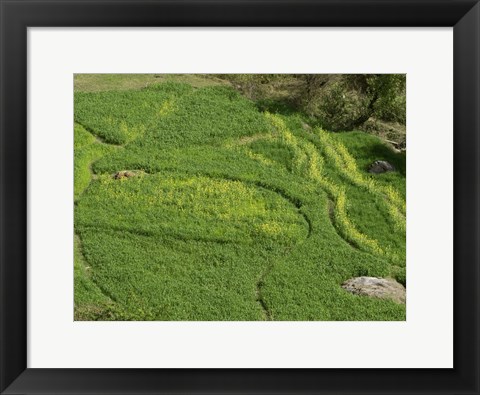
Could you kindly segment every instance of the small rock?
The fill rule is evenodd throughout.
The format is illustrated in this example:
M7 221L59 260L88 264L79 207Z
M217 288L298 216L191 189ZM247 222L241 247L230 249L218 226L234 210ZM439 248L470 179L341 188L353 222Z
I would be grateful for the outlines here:
M378 174L393 171L395 171L395 169L393 165L392 165L388 162L387 161L377 160L370 166L369 171L371 173Z
M362 276L350 279L344 282L342 286L345 290L354 294L387 299L391 299L398 303L406 303L406 291L403 285L392 279Z
M304 130L311 131L312 127L311 129L311 126L304 122L302 122L302 127Z
M122 171L120 171L114 174L113 178L115 179L119 179L128 178L132 177L136 175L134 172L126 170Z

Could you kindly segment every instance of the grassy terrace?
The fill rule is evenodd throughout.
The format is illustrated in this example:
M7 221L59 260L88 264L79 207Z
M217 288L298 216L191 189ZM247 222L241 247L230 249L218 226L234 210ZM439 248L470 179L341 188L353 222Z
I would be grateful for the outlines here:
M352 295L341 288L342 281L362 275L394 278L405 285L405 155L393 151L378 138L362 132L332 133L311 125L299 112L278 113L263 111L228 85L216 79L197 76L166 77L139 76L126 82L126 78L103 76L76 76L75 105L75 320L405 320L405 306L392 301ZM368 164L382 158L395 165L397 171L373 176L367 172ZM126 169L134 176L116 179L113 174Z

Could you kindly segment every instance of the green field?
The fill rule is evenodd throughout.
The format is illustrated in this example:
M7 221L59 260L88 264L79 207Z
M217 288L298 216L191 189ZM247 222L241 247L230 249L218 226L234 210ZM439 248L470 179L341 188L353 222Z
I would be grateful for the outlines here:
M309 118L295 111L267 112L218 79L197 77L157 78L151 75L125 79L112 77L78 76L75 83L75 197L75 320L321 320L405 320L407 307L394 301L353 295L340 288L343 281L356 276L391 277L406 285L405 193L405 154L395 152L377 137L361 132L331 133L309 123ZM398 171L373 176L367 171L369 164L378 159L388 160ZM113 177L118 171L130 171L131 177Z

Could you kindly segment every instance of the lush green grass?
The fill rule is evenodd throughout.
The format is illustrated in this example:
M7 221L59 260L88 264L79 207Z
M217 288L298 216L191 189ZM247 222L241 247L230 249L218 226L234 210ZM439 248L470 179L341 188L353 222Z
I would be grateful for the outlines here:
M393 277L405 284L405 156L392 151L377 138L358 132L332 134L316 128L307 129L301 115L294 113L283 115L259 111L257 106L227 86L193 85L182 80L151 84L147 88L100 92L76 92L75 97L75 302L77 319L164 320L405 320L405 306L392 301L356 296L346 292L340 286L346 279L361 275ZM373 176L367 172L368 164L379 159L386 159L398 167L395 173ZM115 179L112 175L121 170L136 170L134 177Z
M91 134L86 131L85 128L78 124L74 124L74 196L75 200L80 196L89 184L92 178L91 167L91 163L96 160L119 148L117 147L103 144L99 141Z

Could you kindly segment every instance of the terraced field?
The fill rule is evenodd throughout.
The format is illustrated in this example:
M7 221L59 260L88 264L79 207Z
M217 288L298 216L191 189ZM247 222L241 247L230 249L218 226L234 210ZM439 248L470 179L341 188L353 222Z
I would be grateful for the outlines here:
M201 86L169 81L132 89L75 93L75 320L405 320L405 305L389 300L352 295L340 287L343 281L356 276L392 277L405 285L405 156L392 150L379 139L361 132L332 133L307 125L303 115L264 112L229 86ZM373 176L367 172L368 164L382 158L395 165L397 171Z

